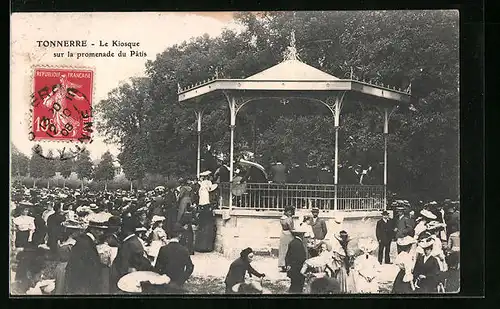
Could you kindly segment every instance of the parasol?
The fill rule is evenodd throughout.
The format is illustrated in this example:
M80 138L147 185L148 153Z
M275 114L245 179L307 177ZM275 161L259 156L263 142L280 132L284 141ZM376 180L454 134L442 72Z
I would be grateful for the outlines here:
M137 271L128 274L124 276L119 280L117 285L119 289L125 292L132 293L141 293L142 291L141 282L149 282L155 285L164 285L169 283L170 279L168 276L159 274L151 271Z
M243 165L252 166L260 170L264 174L266 179L268 178L268 176L266 172L264 167L261 165L255 162L244 160L246 159L240 159L239 163L240 162Z

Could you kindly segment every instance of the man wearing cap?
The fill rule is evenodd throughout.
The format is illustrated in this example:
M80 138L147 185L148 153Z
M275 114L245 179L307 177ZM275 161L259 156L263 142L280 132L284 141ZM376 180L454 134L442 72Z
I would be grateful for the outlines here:
M90 221L86 233L77 237L75 245L72 248L66 269L65 280L65 294L77 294L81 295L96 294L102 292L101 282L102 270L101 261L96 246L99 240L104 234L107 228L105 225Z
M179 243L179 238L183 230L177 225L172 232L172 237L167 245L160 248L154 268L154 271L162 275L167 275L171 280L170 284L181 288L185 282L191 275L194 269L194 265L191 259L189 250Z
M394 221L394 229L396 241L398 239L404 238L406 236L412 236L413 232L413 227L411 221L405 213L405 209L406 209L402 202L397 202L396 210L397 214L395 218L393 219ZM397 252L400 253L401 249L399 245L397 247Z
M286 253L285 260L287 270L287 275L291 280L291 284L288 293L302 293L304 287L305 281L305 277L301 272L304 262L306 261L307 255L305 247L303 243L303 238L304 232L293 230L291 234L295 237L288 245L288 249Z
M317 208L313 208L311 212L312 214L312 219L311 224L314 235L314 238L318 240L324 240L328 232L326 224L324 220L318 217L319 213L319 209Z
M383 264L383 260L385 260L385 264L391 264L390 257L390 249L393 236L393 227L392 223L389 218L389 213L386 211L382 211L382 218L377 222L376 229L376 237L378 241L379 246L378 251L378 260L380 264Z

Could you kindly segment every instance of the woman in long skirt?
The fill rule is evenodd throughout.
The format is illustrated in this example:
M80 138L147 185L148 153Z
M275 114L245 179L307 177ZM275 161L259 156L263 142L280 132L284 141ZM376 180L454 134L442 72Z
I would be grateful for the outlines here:
M408 236L398 239L397 244L401 250L394 262L400 269L394 281L392 291L393 294L406 294L414 292L413 279L413 269L415 265L415 259L414 255L410 253L412 246L415 242L415 238Z
M278 256L278 267L280 267L282 272L286 272L286 266L285 259L288 248L289 243L294 239L294 237L291 232L294 228L293 220L292 215L294 210L290 208L286 208L283 215L280 220L282 231L280 237L280 242Z
M334 235L334 238L332 242L332 250L334 263L336 266L336 273L335 277L340 285L341 293L351 293L356 292L356 288L354 274L352 259L352 252L348 249L348 245L351 240L348 235L346 231L340 231L338 235Z
M214 249L216 234L216 222L214 214L212 205L200 205L199 207L198 228L196 232L195 243L195 250L198 252L212 252Z

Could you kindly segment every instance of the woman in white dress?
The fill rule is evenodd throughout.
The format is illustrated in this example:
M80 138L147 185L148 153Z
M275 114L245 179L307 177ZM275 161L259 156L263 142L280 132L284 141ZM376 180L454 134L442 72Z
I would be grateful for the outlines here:
M379 289L379 283L376 279L379 273L380 264L375 256L370 254L377 249L378 243L374 239L368 238L359 239L358 246L361 251L362 251L362 255L357 257L354 262L354 270L356 286L358 293L377 293Z
M394 262L400 269L394 281L392 291L393 294L405 294L412 293L415 289L413 282L413 271L415 264L415 255L410 252L413 244L416 242L414 238L410 236L406 236L406 237L398 239L397 243L400 247L401 251L396 258Z
M286 272L286 267L285 259L288 248L289 243L294 239L294 237L291 232L294 228L294 224L292 216L293 212L293 208L285 208L284 215L280 219L280 223L282 231L280 237L278 256L278 267L280 267L282 272Z
M341 293L355 293L356 291L355 283L354 279L352 265L353 267L353 252L350 244L352 240L349 236L346 231L341 230L338 235L334 235L334 239L332 241L332 246L333 264L336 271L335 277L340 285Z
M314 280L318 278L329 277L333 277L334 273L336 269L333 263L333 259L332 252L328 248L327 243L322 243L319 251L319 255L308 259L305 261L301 270L301 274L306 277L306 293L309 293L310 289L310 285Z
M14 218L13 221L16 230L15 239L15 248L23 248L28 247L31 241L33 233L34 233L35 229L34 217L30 216L30 211L28 207L24 207L20 216Z

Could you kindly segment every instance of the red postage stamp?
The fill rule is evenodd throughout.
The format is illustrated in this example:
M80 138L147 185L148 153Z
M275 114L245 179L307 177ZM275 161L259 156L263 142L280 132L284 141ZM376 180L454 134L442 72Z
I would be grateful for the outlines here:
M32 128L30 134L30 140L40 141L46 140L90 143L92 140L92 111L93 89L94 72L90 69L70 68L35 68L33 73L33 93L31 97L32 111Z

